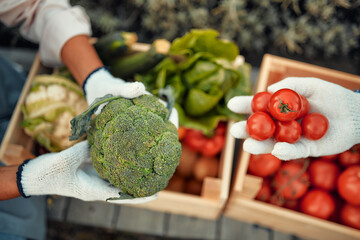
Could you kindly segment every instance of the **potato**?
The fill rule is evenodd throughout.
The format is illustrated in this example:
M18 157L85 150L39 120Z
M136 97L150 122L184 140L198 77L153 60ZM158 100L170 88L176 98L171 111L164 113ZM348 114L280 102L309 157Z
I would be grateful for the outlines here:
M187 181L186 180L185 188L185 192L191 194L195 195L199 195L201 194L202 184L201 182L195 179L192 178Z
M171 179L170 179L168 184L166 188L164 189L166 190L180 192L184 192L185 188L185 179L182 177L176 174L174 174Z
M203 181L205 177L216 177L218 173L219 166L219 162L218 158L214 157L207 157L203 156L197 160L194 166L193 172L194 178L200 181Z
M198 154L189 149L188 147L183 144L182 145L182 151L181 155L180 162L176 170L179 175L185 178L190 177L192 174L195 163L196 162L198 158Z

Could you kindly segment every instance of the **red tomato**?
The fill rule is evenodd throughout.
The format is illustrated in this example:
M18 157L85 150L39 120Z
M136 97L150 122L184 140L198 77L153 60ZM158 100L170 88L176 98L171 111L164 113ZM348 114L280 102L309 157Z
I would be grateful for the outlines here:
M260 92L255 94L251 103L251 107L253 112L259 112L257 111L266 112L268 113L268 106L270 98L272 94L273 93L267 92Z
M200 130L191 129L187 129L186 135L184 136L183 140L186 145L192 150L198 152L202 149L207 140L207 139Z
M307 114L308 114L310 108L310 104L306 98L302 95L300 95L302 102L302 108L298 117L296 118L299 119L303 117Z
M279 169L276 174L273 180L273 184L276 191L280 193L285 199L298 199L304 195L308 188L309 184L309 176L307 172L303 168L302 164L296 163L298 162L288 161L283 164ZM302 173L299 171L303 171Z
M219 122L215 130L215 134L218 135L225 135L226 133L226 129L227 127L225 122Z
M273 136L275 129L275 124L274 122L268 114L263 112L255 112L248 118L246 126L246 129L250 136L255 139L259 141L265 140Z
M359 164L360 162L360 153L352 150L348 150L344 152L342 152L339 156L339 162L343 167L347 167L353 165Z
M271 204L276 206L283 207L285 202L285 200L281 197L277 195L275 197L274 195L270 197L269 202Z
M178 129L178 132L179 140L182 140L185 136L186 134L186 130L187 131L185 127L181 127L181 125Z
M223 148L225 144L225 136L221 135L216 135L208 139L207 140L200 151L203 156L212 157L216 156L219 152L220 153Z
M338 194L334 192L335 193L331 193L332 197L334 198L335 204L335 208L334 212L328 220L339 223L341 222L340 217L340 213L342 209L342 208L346 203Z
M223 148L225 144L225 136L220 134L217 134L212 137L207 137L199 130L191 129L187 129L186 133L183 139L184 144L189 147L192 151L201 153L201 154L205 156L212 157L220 153Z
M311 140L317 140L324 136L325 135L327 131L329 126L329 122L327 118L323 115L319 113L311 113L304 116L304 117L301 123L303 135L307 138Z
M249 162L248 170L250 174L261 177L266 177L276 172L279 168L281 164L281 160L271 154L261 154L257 155L251 155Z
M338 158L339 154L334 154L332 155L321 156L317 158L320 160L328 161L330 162L334 161Z
M269 180L268 179L264 179L262 183L262 185L255 198L257 200L265 202L269 201L269 200L271 196L272 192Z
M286 208L297 211L298 210L298 206L299 204L298 200L285 200L284 205L282 205Z
M299 115L301 111L302 107L302 103L300 95L294 91L290 89L281 89L274 93L273 93L270 99L268 108L271 115L276 119L282 121L288 121L296 119Z
M337 164L330 162L322 160L314 160L316 161L312 161L310 165L308 170L310 178L311 184L316 187L326 190L330 191L335 189L336 185L337 179L340 173L340 170Z
M276 121L275 124L276 128L274 133L274 137L276 141L281 142L295 143L296 142L300 139L302 132L302 130L300 125L296 120L293 120L289 121L284 121L286 122L280 121Z
M328 219L333 213L335 209L335 202L332 196L327 192L323 190L317 189L313 189L309 191L308 191L301 201L300 205L300 209L302 212L312 216L324 219Z
M342 209L340 213L340 218L342 223L346 225L360 230L360 207L358 206L354 206L349 204L345 204Z
M341 173L339 177L337 182L337 186L338 192L343 199L349 203L353 205L360 205L360 165L355 165L347 168Z

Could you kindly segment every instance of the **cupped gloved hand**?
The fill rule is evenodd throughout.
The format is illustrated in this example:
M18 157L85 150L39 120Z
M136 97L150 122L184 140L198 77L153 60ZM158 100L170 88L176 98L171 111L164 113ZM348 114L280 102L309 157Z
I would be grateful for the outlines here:
M112 94L114 96L119 96L130 99L135 98L144 94L145 92L145 87L142 83L138 82L126 82L120 78L116 78L104 67L100 67L102 68L97 69L88 76L83 85L83 87L86 97L86 99L89 105L97 98L102 97L108 94ZM97 109L95 114L99 114L104 104Z
M336 84L315 78L306 78L290 77L268 87L268 92L275 92L280 89L285 88L289 88L306 97L310 104L310 112L317 112L322 114L328 118L329 122L329 128L326 134L320 139L315 141L301 137L300 140L293 144L282 142L277 142L272 138L262 141L258 141L250 137L246 131L246 121L241 121L234 124L230 130L231 134L236 138L245 139L243 146L244 150L252 154L270 153L282 160L288 160L302 158L311 156L315 157L336 154L345 151L360 142L360 94L352 91ZM228 103L228 108L236 113L252 114L251 106L252 96L238 96L231 99Z
M85 140L59 153L50 153L42 155L32 160L25 161L19 168L17 175L17 181L20 194L24 197L29 197L33 195L45 195L52 194L77 198L86 201L103 201L114 198L124 197L124 199L108 200L112 203L125 204L136 204L143 203L157 199L157 194L148 197L127 199L127 195L120 195L121 190L113 186L105 180L101 179L92 166L91 162L88 142Z

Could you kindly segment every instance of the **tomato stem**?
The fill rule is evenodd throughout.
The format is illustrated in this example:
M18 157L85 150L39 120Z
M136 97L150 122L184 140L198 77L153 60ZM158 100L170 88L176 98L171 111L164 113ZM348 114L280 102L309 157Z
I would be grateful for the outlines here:
M289 108L288 104L284 104L281 100L282 99L278 98L280 102L278 108L279 106L280 112L280 113L284 113L287 114L289 112L298 112L296 111L295 111Z
M275 192L271 198L275 198L277 197L281 199L282 196L281 193L284 189L292 184L296 179L300 178L302 174L306 171L309 165L309 159L305 159L302 167L299 172L292 177L291 177L287 183L283 185Z

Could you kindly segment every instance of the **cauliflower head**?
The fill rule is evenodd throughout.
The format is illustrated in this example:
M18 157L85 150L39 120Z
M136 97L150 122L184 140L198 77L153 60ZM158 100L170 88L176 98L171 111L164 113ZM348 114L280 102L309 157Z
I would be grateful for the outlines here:
M160 191L165 188L179 163L181 152L181 143L179 142L177 129L174 124L168 120L169 111L159 100L158 98L152 95L143 95L134 99L119 98L108 102L99 115L91 119L90 127L87 131L87 136L90 147L91 156L94 168L102 178L106 179L112 184L120 189L124 193L136 197L141 197L150 196Z
M82 90L80 86L68 78L55 75L48 75L44 74L35 76L32 82L32 85L29 92L26 97L22 109L24 119L21 125L27 135L31 136L42 146L51 152L58 152L74 145L78 141L70 141L69 139L71 126L70 123L71 119L82 112L87 109L88 105L85 98Z

